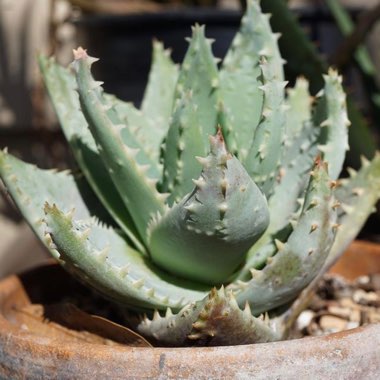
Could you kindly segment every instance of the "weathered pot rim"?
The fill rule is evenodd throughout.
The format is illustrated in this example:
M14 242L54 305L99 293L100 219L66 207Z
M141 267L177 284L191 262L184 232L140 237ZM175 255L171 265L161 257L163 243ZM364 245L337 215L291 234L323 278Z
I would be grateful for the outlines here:
M124 378L251 378L259 379L272 378L290 379L295 377L306 378L311 375L316 379L351 378L376 378L380 370L380 357L378 351L380 343L380 324L374 324L322 337L312 337L289 341L237 346L190 348L148 348L112 347L89 344L70 343L70 350L58 342L53 342L48 338L32 336L25 332L17 333L9 330L9 323L0 317L0 375L2 366L5 376L8 370L10 377L16 379L22 372L28 379L47 378L63 378L100 379L107 376L113 379ZM8 347L11 340L13 349Z
M49 378L72 379L70 378L93 379L108 377L113 379L122 378L246 378L278 378L283 379L299 377L308 378L312 373L313 379L356 378L376 379L380 370L380 354L378 350L380 343L380 323L365 326L321 337L310 337L294 340L252 345L193 348L142 348L100 345L87 343L63 343L50 338L34 335L15 327L0 314L0 376L17 379L26 377L30 379ZM21 284L17 276L10 276L0 282L0 289L6 284L10 290L3 300L10 301L11 296ZM380 244L376 249L380 255Z

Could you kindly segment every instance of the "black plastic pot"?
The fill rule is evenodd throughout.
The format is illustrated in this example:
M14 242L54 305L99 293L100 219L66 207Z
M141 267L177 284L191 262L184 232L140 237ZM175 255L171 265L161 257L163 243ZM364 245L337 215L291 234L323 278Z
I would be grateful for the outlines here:
M122 15L86 15L74 21L77 27L79 44L87 48L90 55L102 58L93 68L97 79L105 82L105 90L123 99L133 101L136 105L140 103L146 83L151 61L151 47L153 38L163 41L165 46L171 48L173 60L178 63L182 61L188 45L184 38L191 36L191 26L197 23L206 25L206 36L215 39L213 46L213 52L216 57L223 58L240 24L241 12L234 10L224 10L212 8L184 8L153 13ZM323 54L330 54L341 43L342 38L331 16L324 7L316 6L301 7L294 10L306 32L312 40L318 41L318 47ZM289 63L286 67L288 77L293 78L299 74L299 62L293 67L292 57L286 57L286 52L282 52ZM351 12L356 15L357 10Z
M164 42L165 47L172 47L172 57L175 62L181 62L186 51L188 44L184 38L191 36L191 26L197 23L207 25L206 32L207 36L216 40L213 46L214 55L218 57L224 56L239 25L241 16L240 12L210 9L185 9L153 13L119 16L86 16L77 21L79 43L88 48L89 54L102 59L94 66L94 72L98 79L104 81L106 91L115 94L120 98L132 101L136 104L140 103L150 67L152 41L153 37Z

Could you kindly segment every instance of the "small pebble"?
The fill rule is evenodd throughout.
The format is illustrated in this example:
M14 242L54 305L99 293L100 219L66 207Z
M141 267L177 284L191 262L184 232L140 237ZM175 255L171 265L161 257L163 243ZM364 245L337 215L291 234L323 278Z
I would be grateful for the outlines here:
M351 310L350 309L346 307L342 307L338 305L330 305L327 310L331 314L341 318L349 319L351 314Z
M311 303L308 309L303 311L297 320L296 327L299 334L318 336L355 328L370 323L375 323L380 322L380 273L367 276L362 276L358 278L353 282L349 282L338 276L327 275L320 283Z
M299 316L296 323L297 325L297 329L302 330L304 330L311 322L315 316L315 314L313 311L309 310L304 310Z
M370 275L370 283L372 287L372 290L376 291L380 291L380 274L374 274Z
M330 315L325 315L320 318L319 324L322 329L326 332L332 332L330 333L342 331L346 329L347 323L348 322L344 319Z
M380 306L380 301L378 295L374 292L366 292L361 289L359 289L354 292L353 297L353 301L359 304L363 305Z
M366 290L371 290L371 284L370 277L368 276L359 276L354 282L355 285L361 289Z
M347 323L346 328L349 329L351 329L359 327L359 322L350 321L348 322Z

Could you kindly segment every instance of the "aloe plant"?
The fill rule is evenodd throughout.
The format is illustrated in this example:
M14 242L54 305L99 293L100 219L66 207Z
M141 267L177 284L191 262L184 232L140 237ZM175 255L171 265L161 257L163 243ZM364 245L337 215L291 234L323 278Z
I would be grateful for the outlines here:
M380 155L376 157L348 179L338 180L347 148L348 120L340 76L332 69L324 78L324 89L315 100L309 96L307 80L301 78L286 94L282 60L277 45L278 36L271 32L267 14L262 14L258 1L250 0L240 28L219 69L211 50L211 41L205 38L205 27L195 25L187 53L180 68L174 64L160 42L154 42L153 63L141 110L102 91L101 83L93 79L90 68L95 61L82 47L74 51L74 61L69 70L57 65L52 58L40 57L40 64L46 85L66 137L81 170L81 175L39 169L23 162L4 151L0 155L0 174L10 194L28 222L59 263L79 279L118 304L144 316L134 325L137 331L162 345L179 346L189 344L220 345L274 341L285 337L284 310L327 264L340 255L359 230L380 195Z

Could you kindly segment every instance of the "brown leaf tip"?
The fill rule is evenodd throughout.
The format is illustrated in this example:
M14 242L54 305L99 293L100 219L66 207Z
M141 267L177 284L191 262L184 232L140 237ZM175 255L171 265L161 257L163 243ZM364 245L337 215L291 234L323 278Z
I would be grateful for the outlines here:
M315 158L314 163L314 168L320 169L322 168L328 171L328 163L322 159L321 155L319 155Z
M232 155L228 152L226 147L224 138L221 127L219 126L218 125L217 132L214 136L210 135L209 138L210 143L211 147L211 152L216 155L221 155L225 156L225 159L231 159Z

